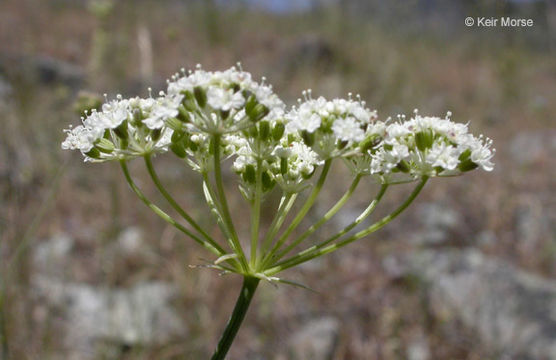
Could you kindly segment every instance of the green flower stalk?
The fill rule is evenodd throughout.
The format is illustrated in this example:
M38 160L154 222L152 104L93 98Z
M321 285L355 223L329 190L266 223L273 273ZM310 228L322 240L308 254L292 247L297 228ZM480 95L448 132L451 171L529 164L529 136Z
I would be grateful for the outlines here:
M208 72L200 68L174 75L168 82L167 90L156 97L106 100L100 109L85 113L81 125L68 129L62 149L80 150L87 162L119 161L127 183L142 202L156 214L213 255L210 266L223 272L242 275L244 282L234 310L212 359L224 359L239 329L260 280L294 284L277 276L280 272L337 250L382 228L408 208L431 177L455 176L479 168L488 171L493 170L491 140L470 134L466 124L452 123L450 112L443 118L422 116L416 111L408 121L405 116L379 121L376 111L370 111L360 97L328 100L322 97L313 100L310 90L304 92L298 105L289 110L264 80L257 82L238 65L225 71ZM162 154L176 157L203 178L202 192L224 239L214 238L172 196L158 177L153 160ZM313 234L340 211L348 203L361 182L378 182L380 188L365 210L344 228L320 242L307 246ZM322 217L296 237L296 232L325 188L332 164L340 161L352 175L352 182L343 195ZM232 163L231 169L237 176L240 192L249 206L251 223L249 234L239 234L232 218L221 168L227 164ZM153 184L181 219L175 219L146 197L134 181L126 163L136 157L142 157ZM387 191L399 183L417 182L413 192L390 214L356 232L351 232L370 217ZM281 192L281 199L271 224L265 232L261 225L261 216L270 192ZM299 197L306 199L288 224L288 215Z

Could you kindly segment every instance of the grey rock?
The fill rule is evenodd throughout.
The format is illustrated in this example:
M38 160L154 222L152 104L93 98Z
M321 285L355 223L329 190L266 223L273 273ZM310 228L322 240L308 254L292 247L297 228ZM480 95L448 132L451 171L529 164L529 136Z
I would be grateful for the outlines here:
M68 259L68 257L73 247L74 243L73 239L66 234L58 234L45 241L39 242L34 248L32 255L33 270L38 274L55 278L63 278L66 271L66 266Z
M141 283L129 289L117 288L102 288L79 283L63 283L44 276L34 276L33 287L45 300L51 309L61 314L57 319L58 324L64 331L64 346L68 352L78 358L89 359L88 355L95 354L95 349L102 345L122 346L149 345L163 344L177 337L183 337L187 332L185 325L171 306L171 302L176 294L176 289L169 284L161 282L151 282Z
M456 230L461 223L461 217L459 213L449 207L434 203L426 203L419 206L417 211L422 230L414 233L410 238L413 243L429 245L442 243L449 239L451 233Z
M311 320L298 331L292 335L289 342L290 346L290 359L315 359L324 360L333 358L339 333L339 323L336 319L329 317L325 317Z
M523 359L556 359L556 282L527 273L503 261L488 257L475 250L457 250L435 251L429 250L408 255L399 261L406 267L406 272L417 274L427 283L433 311L443 317L457 317L468 327L477 333L480 339L488 348L502 356Z
M156 255L147 242L145 241L143 232L140 228L131 226L122 230L116 240L109 248L107 252L109 256L107 257L113 261L117 261L117 258L125 258L130 257L141 258L147 260L156 258Z
M100 349L112 349L116 355L107 358L119 358L118 352L121 347L141 345L146 346L164 344L175 338L186 336L187 332L185 324L172 306L172 302L178 292L173 285L159 281L142 282L128 288L96 286L76 281L72 279L70 258L74 242L68 235L58 235L39 243L34 249L32 256L32 273L30 279L33 294L38 303L50 314L57 314L51 320L54 327L62 330L62 342L64 359L97 359ZM137 228L130 228L123 232L115 243L121 253L133 254L142 248L142 235Z
M548 129L546 131L538 132L522 132L511 140L509 151L514 161L521 165L527 165L543 159L549 159L551 155L556 149L556 130Z
M429 344L426 338L422 334L420 336L410 340L407 347L407 360L427 360L431 358L431 353Z
M0 54L0 68L7 72L5 73L24 77L44 85L63 84L72 88L78 88L85 80L85 73L81 67L63 60L44 55L32 56L28 55L10 54Z
M41 83L45 84L62 83L71 87L78 87L84 80L84 72L79 66L57 59L46 56L38 56L31 63L37 73L38 79Z

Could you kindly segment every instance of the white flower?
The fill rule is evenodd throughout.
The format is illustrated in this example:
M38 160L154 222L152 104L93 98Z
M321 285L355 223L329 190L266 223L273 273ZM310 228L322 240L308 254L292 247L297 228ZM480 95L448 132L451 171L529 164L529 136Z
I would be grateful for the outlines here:
M456 148L443 142L435 142L432 147L427 153L425 158L427 163L429 163L432 167L436 167L441 166L444 170L448 170L450 171L455 169L459 163L458 158L461 152Z
M66 139L62 143L62 149L67 150L79 150L83 153L87 153L93 148L94 142L98 137L92 129L83 125L79 125L72 129L63 130L67 133Z
M207 102L212 108L227 111L231 109L238 109L244 105L245 101L244 97L239 91L234 93L233 89L225 89L218 87L210 86L207 92Z
M165 124L165 120L175 117L178 113L178 107L180 104L183 96L179 95L172 96L164 96L152 101L145 101L140 103L141 109L147 117L141 121L150 129L161 129Z
M364 139L365 133L361 128L360 124L356 122L355 118L351 117L348 117L344 119L339 119L332 124L332 129L336 137L343 141L349 141L358 142Z
M256 161L252 157L248 156L240 155L235 160L232 167L235 172L240 173L244 172L246 168L247 165L256 165Z
M300 111L296 113L289 115L287 119L291 121L287 124L287 129L289 133L300 131L306 131L312 134L316 129L320 127L321 123L321 117L317 114L312 112L308 109L300 109Z
M125 120L127 120L130 115L129 110L129 101L126 99L121 99L121 96L118 96L117 100L114 100L107 103L103 104L102 109L102 113L100 113L98 119L106 129L113 129L117 127Z

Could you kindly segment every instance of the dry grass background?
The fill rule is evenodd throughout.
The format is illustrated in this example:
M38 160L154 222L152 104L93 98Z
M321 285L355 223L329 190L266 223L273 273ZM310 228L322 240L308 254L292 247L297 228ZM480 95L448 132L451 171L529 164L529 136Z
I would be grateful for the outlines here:
M62 152L59 145L64 135L61 130L78 118L71 110L78 89L100 92L146 95L146 87L163 88L164 79L180 68L202 63L206 69L224 69L238 61L257 77L265 75L290 105L305 87L328 97L343 96L348 92L359 93L383 118L419 108L422 113L442 114L451 109L456 121L469 122L474 133L485 133L495 141L497 166L493 173L475 173L456 179L433 180L416 203L437 202L454 208L464 219L444 246L474 246L527 269L552 278L556 276L556 244L554 224L555 190L555 160L548 150L524 163L517 162L511 146L519 134L554 134L556 106L556 66L553 41L533 45L522 39L520 32L490 35L463 28L463 19L449 39L435 31L403 32L403 17L387 25L341 13L334 7L307 13L281 15L175 1L118 1L106 16L95 15L82 1L6 0L0 3L0 73L12 87L11 95L0 103L0 263L4 291L0 300L2 347L5 359L44 359L59 347L58 331L49 319L57 317L32 296L29 284L31 249L56 233L68 233L75 241L70 271L75 280L105 286L129 286L145 280L162 279L178 284L180 295L176 305L189 327L189 334L162 347L130 349L123 359L177 359L185 351L188 359L207 358L234 304L228 298L235 298L241 279L223 279L209 269L189 269L190 264L203 264L203 254L156 218L132 196L115 164L82 164L80 156ZM403 359L406 344L419 335L428 339L434 359L482 359L495 356L482 347L481 340L457 323L444 323L431 315L426 295L415 279L394 280L383 270L382 261L386 255L414 248L407 238L419 227L419 214L414 207L381 232L315 264L288 272L287 276L309 285L316 293L290 287L263 285L232 350L232 358L272 359L281 352L290 334L311 318L322 315L337 317L342 322L335 359ZM198 178L174 160L161 157L155 162L165 183L196 217L207 218ZM105 250L123 228L139 225L156 256L150 261L108 259ZM31 65L38 56L47 56L77 65L83 72L83 82L41 82ZM338 166L313 216L325 210L347 184L347 177ZM515 222L523 208L549 220L548 226L534 225L526 237ZM350 208L358 210L376 187L364 183ZM131 166L146 191L155 198L139 161ZM231 208L240 208L242 199L235 191L234 175L229 173L228 188L234 193ZM478 242L480 233L493 235L494 241ZM142 46L152 46L152 66ZM394 204L398 194L388 197L385 208ZM240 229L248 225L236 216ZM143 45L145 30L150 41Z

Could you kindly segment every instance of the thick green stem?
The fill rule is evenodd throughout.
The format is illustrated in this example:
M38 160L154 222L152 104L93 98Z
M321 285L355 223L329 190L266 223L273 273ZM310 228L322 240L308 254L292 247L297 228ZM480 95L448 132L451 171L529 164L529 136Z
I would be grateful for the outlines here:
M213 137L214 155L214 174L218 198L225 226L227 227L231 236L231 241L233 242L235 251L238 255L240 261L246 270L248 267L247 261L241 245L238 238L230 213L227 202L226 194L225 193L222 179L220 159L221 135L216 133Z
M394 211L369 227L337 243L326 246L323 244L318 245L311 250L313 251L303 254L305 255L297 255L293 257L275 265L264 272L264 275L271 276L281 271L312 259L332 252L366 236L378 230L387 224L395 218L409 206L418 195L428 180L428 177L423 177L421 181L415 188L408 198Z
M133 181L131 177L125 160L121 160L120 164L127 182L131 188L144 204L148 206L152 211L164 220L185 234L198 243L212 252L219 256L224 255L219 250L209 243L203 240L198 237L167 214L162 210L155 205L149 200L146 197L136 185Z
M211 359L212 360L223 360L228 352L245 316L252 299L260 280L257 278L245 276L244 279L242 288L231 316L224 332Z
M357 175L354 179L348 190L344 194L332 208L318 221L307 230L299 237L295 240L282 251L278 253L275 257L274 261L277 261L287 254L298 245L311 235L319 228L334 216L346 203L350 199L354 192L361 179L361 175Z
M296 216L292 221L290 225L281 236L278 240L274 246L263 260L263 267L265 267L269 262L273 260L274 254L278 251L288 238L290 234L294 231L306 215L313 205L317 198L328 174L331 164L331 159L325 161L325 163L317 183L305 203Z
M174 199L168 192L162 184L152 164L150 155L146 155L144 158L147 169L149 174L155 185L159 191L168 202L174 209L179 214L196 230L201 234L203 238L223 254L227 253L223 248L210 237L197 223Z

